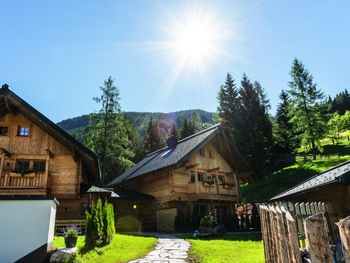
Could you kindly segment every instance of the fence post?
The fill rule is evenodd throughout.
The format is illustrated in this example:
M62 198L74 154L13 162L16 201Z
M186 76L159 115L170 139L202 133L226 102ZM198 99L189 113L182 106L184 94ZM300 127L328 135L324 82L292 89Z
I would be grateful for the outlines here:
M338 226L341 240L342 244L345 261L346 263L350 263L350 216L347 217L341 220L337 223L335 224Z
M305 219L304 224L305 232L307 240L307 244L308 250L310 254L310 258L312 263L334 263L331 255L330 246L330 242L328 237L329 233L326 219L324 213L319 213L308 217Z
M286 209L282 208L282 212L284 212L285 216L286 227L288 231L288 235L289 257L290 262L295 263L301 263L301 257L300 253L299 244L298 234L296 222L290 212L285 210Z
M278 206L275 207L276 213L277 224L278 232L278 239L280 251L280 259L282 263L288 263L289 248L288 245L288 232L287 228L285 224L284 216L281 210Z
M273 248L271 244L272 241L271 236L271 230L269 221L269 217L267 207L264 205L260 205L260 214L261 226L264 248L265 262L268 263L273 263Z

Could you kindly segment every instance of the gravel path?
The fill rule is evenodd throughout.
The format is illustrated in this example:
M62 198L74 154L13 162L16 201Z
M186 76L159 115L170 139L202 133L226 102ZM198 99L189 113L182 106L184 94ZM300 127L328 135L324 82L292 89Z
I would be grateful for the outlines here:
M155 250L151 251L148 255L143 258L131 261L128 263L183 263L187 262L188 255L188 251L191 245L183 239L177 238L171 235L165 235L157 234L158 241L156 245Z

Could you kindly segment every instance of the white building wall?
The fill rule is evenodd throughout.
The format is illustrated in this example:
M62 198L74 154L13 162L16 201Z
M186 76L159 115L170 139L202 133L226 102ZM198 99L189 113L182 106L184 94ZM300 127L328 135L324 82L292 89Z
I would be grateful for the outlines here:
M14 262L42 246L46 244L50 247L53 243L55 221L57 202L56 200L0 200L0 262L5 263L9 262Z

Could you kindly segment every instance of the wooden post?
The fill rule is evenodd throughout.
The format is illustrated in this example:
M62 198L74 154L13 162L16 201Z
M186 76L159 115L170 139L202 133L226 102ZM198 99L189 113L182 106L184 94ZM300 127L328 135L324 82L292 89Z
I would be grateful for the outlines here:
M346 263L350 263L350 216L347 217L341 220L337 223L335 224L337 225L339 229L340 237L342 244L343 251L345 260Z
M310 258L312 263L333 263L333 260L330 249L329 233L326 219L324 213L319 213L309 217L305 219L304 224L305 232L307 240L307 244L308 250L310 254Z
M285 221L288 233L289 258L289 262L294 263L301 263L301 259L299 247L299 243L297 227L296 222L290 212L286 210L282 207L282 211L284 212L285 217Z
M50 158L52 154L49 150L46 150L46 156L45 169L45 173L43 183L43 185L46 189L48 185L49 167L50 159Z
M275 208L275 213L277 224L278 233L279 253L280 262L283 263L288 263L288 238L288 234L287 229L284 222L283 215L281 210L277 205Z
M268 208L264 205L260 205L259 208L260 212L261 226L263 240L264 248L265 262L268 263L272 263L274 262L273 251L272 241L271 232L271 226L269 220L269 212Z
M217 194L220 194L220 189L219 191L220 186L219 188L219 183L218 178L219 180L218 171L217 169L215 172L215 176L216 180L215 178L216 184Z
M5 156L5 152L2 150L0 150L1 155L0 166L0 185L1 183L1 178L4 164Z
M197 169L195 166L194 170L195 176L195 185L196 193L199 193L199 189L198 176Z

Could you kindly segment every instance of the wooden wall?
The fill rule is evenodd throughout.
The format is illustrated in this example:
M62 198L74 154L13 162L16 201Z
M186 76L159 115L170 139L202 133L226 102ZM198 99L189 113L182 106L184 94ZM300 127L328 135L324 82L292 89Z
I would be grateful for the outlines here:
M75 217L80 216L81 205L79 200L80 190L80 183L84 181L84 177L82 173L82 160L74 161L72 151L67 148L51 136L20 113L15 115L10 113L0 119L0 126L6 126L10 129L8 136L0 136L0 148L3 148L12 155L9 157L5 157L3 170L11 171L15 169L16 159L45 160L47 155L46 148L54 155L49 159L48 180L48 193L57 198L61 204L58 209L58 219L61 212L66 211L66 217L70 218L70 213L66 210L74 210ZM28 137L23 137L17 136L18 126L26 127L30 128ZM69 200L71 209L66 208L64 200ZM6 194L5 190L2 190L3 194ZM36 191L34 188L30 191ZM12 189L12 194L15 194Z
M171 179L172 185L172 192L174 200L185 201L183 200L194 201L200 197L207 196L207 199L220 200L225 200L238 201L239 195L239 187L236 176L233 172L234 170L222 157L216 150L212 144L208 143L201 148L204 150L204 157L198 151L192 155L189 159L183 166L173 170ZM219 186L219 192L215 186L207 187L200 182L199 189L200 196L196 195L196 187L190 180L190 170L194 171L207 173L208 175L217 173L221 175L225 174L227 180L235 183L234 187L230 189L225 189L221 186ZM209 157L209 150L211 152L214 158Z

